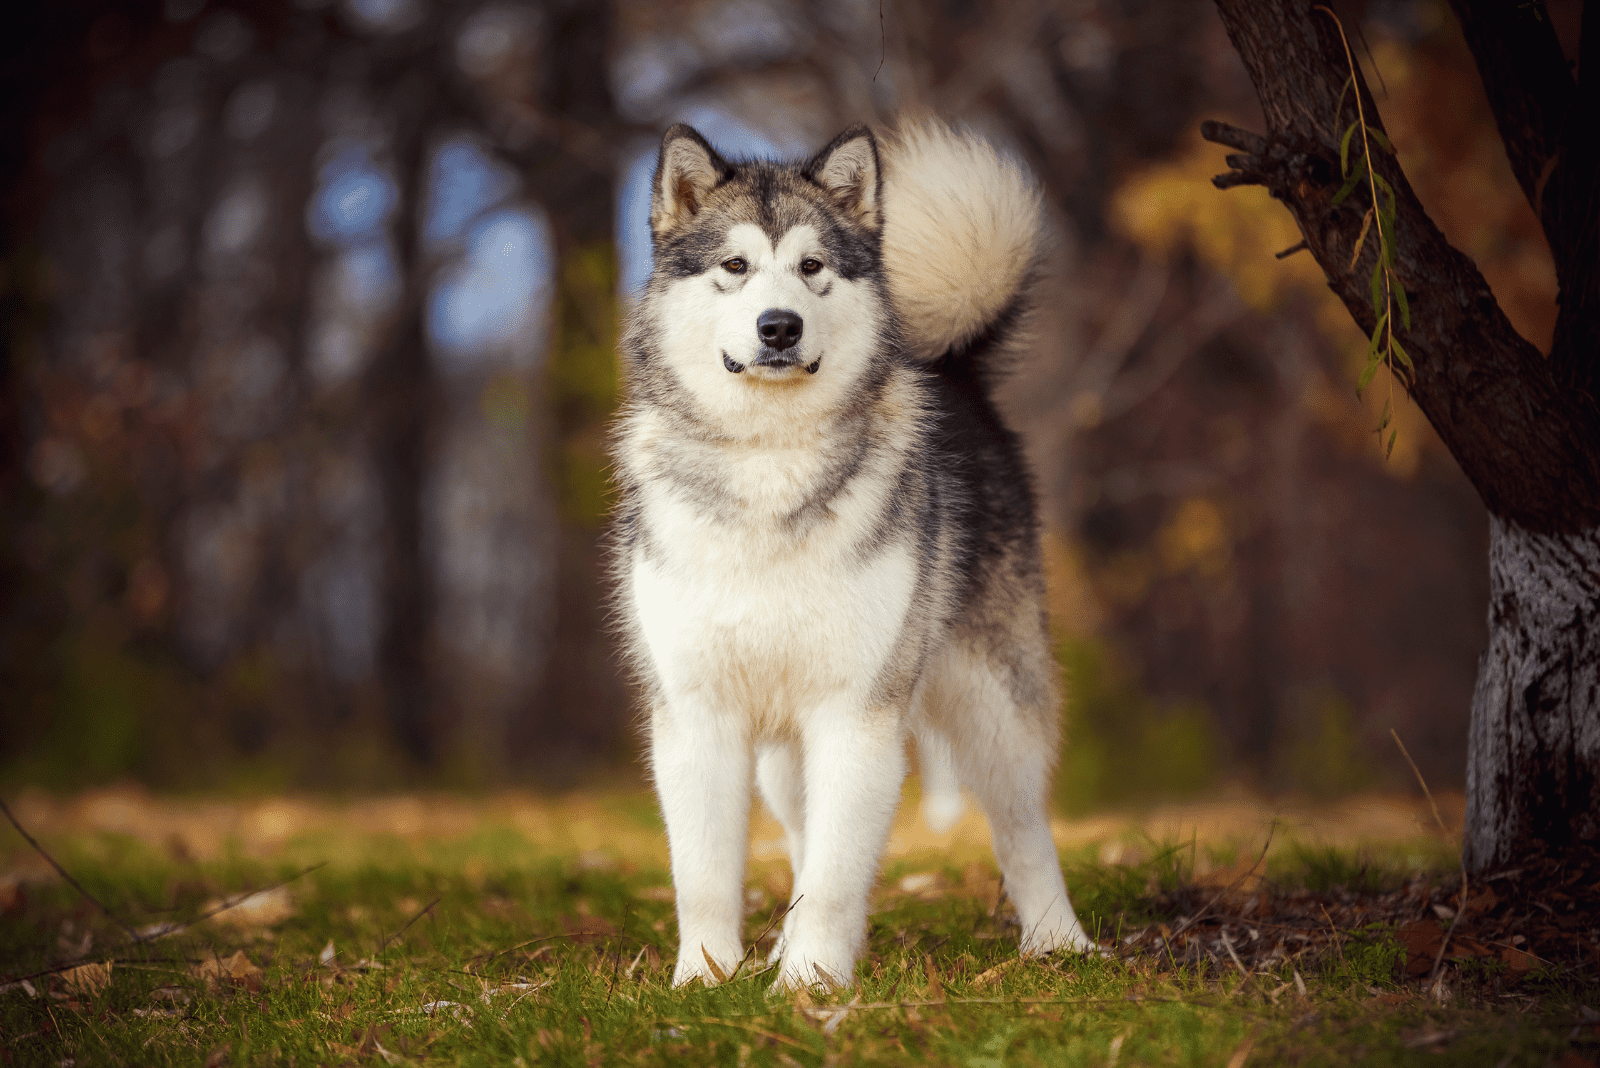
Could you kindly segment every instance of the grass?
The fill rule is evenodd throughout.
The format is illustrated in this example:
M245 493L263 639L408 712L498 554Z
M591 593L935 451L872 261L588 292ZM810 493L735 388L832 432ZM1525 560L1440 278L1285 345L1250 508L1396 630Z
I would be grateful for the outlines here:
M1594 993L1588 984L1452 971L1453 998L1439 1004L1402 976L1403 951L1384 925L1341 931L1335 952L1264 965L1245 976L1230 963L1159 958L1017 960L1016 935L993 868L892 861L884 875L855 989L844 994L776 996L756 954L728 983L712 988L670 989L676 931L667 877L653 862L635 867L590 854L550 853L504 828L419 847L381 838L305 874L291 858L224 855L196 863L130 838L95 833L46 843L91 894L134 925L188 921L247 889L267 892L200 923L138 947L64 882L27 882L0 922L0 970L14 978L76 956L112 967L40 976L0 992L0 1055L8 1064L773 1065L1068 1065L1421 1064L1546 1065L1564 1056L1593 1059L1597 1037L1580 1002ZM1105 865L1088 854L1066 857L1074 897L1087 926L1109 937L1136 925L1173 921L1161 902L1190 882L1194 852L1187 843L1161 848L1136 865ZM1269 871L1277 885L1380 883L1413 876L1400 866L1315 850L1285 851ZM788 889L785 870L758 863L748 881L747 943L766 932Z

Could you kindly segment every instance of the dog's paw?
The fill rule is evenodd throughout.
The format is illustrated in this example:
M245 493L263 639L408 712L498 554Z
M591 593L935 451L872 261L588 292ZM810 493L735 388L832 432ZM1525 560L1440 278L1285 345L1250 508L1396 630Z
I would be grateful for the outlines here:
M1025 931L1021 942L1020 951L1022 956L1045 956L1060 952L1075 953L1092 956L1105 956L1105 951L1090 938L1075 918L1069 922L1054 925L1040 924L1030 931Z
M697 981L707 986L716 985L732 977L738 969L741 958L737 955L721 954L720 959L702 946L695 949L681 949L676 965L672 982L672 987L680 987Z
M849 987L854 971L854 956L846 946L826 947L809 951L792 942L784 952L773 990L790 992L808 989L820 989L826 991L836 991Z
M818 965L783 964L780 968L777 977L768 991L771 996L817 993L830 994L847 988L850 984L835 972Z

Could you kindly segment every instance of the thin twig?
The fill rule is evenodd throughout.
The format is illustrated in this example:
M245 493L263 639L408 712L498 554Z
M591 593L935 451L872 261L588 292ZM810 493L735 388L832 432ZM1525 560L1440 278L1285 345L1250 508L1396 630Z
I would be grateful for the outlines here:
M80 895L95 906L122 929L133 942L143 941L134 929L85 888L53 858L21 824L4 801L0 798L0 809L18 832Z
M1389 401L1392 406L1394 385L1393 294L1390 268L1384 263L1383 251L1386 242L1379 213L1379 200L1374 167L1361 93L1362 83L1342 21L1332 9L1322 4L1316 4L1313 9L1326 13L1336 24L1347 59L1350 75L1350 84L1356 105L1367 172L1374 221L1378 223L1379 267L1383 275L1385 304L1383 320L1387 344L1384 361L1390 373L1389 384ZM1378 431L1380 447L1384 426L1380 425ZM1336 114L1334 118L1336 124L1340 117ZM1359 258L1360 246L1355 253Z
M1346 963L1343 952L1338 928L1328 911L1325 904L1317 902L1329 927L1335 949L1342 963Z
M605 1004L607 1010L617 983L618 975L620 971L620 960L622 952L621 941L626 939L626 930L631 911L631 903L625 912L617 951L612 974Z
M1390 734L1413 771L1426 799L1430 805L1434 817L1442 835L1448 838L1449 833L1445 825L1438 807L1417 765L1409 753L1395 729L1391 728Z
M1192 927L1202 919L1216 903L1243 883L1263 863L1275 833L1277 822L1274 818L1265 844L1257 861L1233 882L1216 894L1200 911L1177 926L1167 940L1170 944L1171 937L1175 937Z
M129 957L125 958L102 958L100 962L125 967L149 967L156 971L155 966L164 964L177 965L189 965L204 963L205 958L188 957L166 958ZM72 960L30 973L14 976L0 977L0 984L9 984L62 973L80 966L88 958L80 957Z
M1429 984L1437 995L1440 970L1450 939L1466 908L1469 887L1463 852L1461 863L1461 887L1459 904L1443 937L1430 973ZM1410 765L1429 803L1442 835L1449 837L1437 805L1420 771L1395 730L1391 727L1391 735Z
M886 58L886 28L884 19L883 2L880 0L879 5L880 27L880 62L874 74L872 81L874 85Z
M737 976L754 953L760 942L765 939L778 922L786 917L798 904L804 898L803 893L793 901L776 910L765 929L751 944L739 963L728 977L726 981L730 982Z
M639 937L622 935L616 936L608 935L603 932L576 932L568 934L560 934L545 936L525 941L502 950L480 953L468 959L469 964L481 961L488 961L503 955L509 954L533 945L566 940L578 941L611 937L621 937L642 945L652 944Z
M139 936L139 942L153 941L158 938L166 938L184 931L222 913L238 907L254 896L284 887L325 866L328 862L322 861L307 867L286 879L255 890L245 891L234 894L223 903L190 920L148 936Z
M430 912L442 900L442 896L437 896L412 917L405 925L392 935L386 938L373 955L374 961L386 949L388 945L399 938L424 915Z

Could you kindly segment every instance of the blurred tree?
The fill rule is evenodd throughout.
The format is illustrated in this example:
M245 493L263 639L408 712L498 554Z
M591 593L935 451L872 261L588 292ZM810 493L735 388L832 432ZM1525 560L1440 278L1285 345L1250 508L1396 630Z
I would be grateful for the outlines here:
M1506 864L1539 847L1600 846L1600 629L1600 323L1600 62L1600 5L1584 4L1575 78L1545 5L1454 0L1453 6L1475 58L1514 173L1550 244L1560 291L1553 343L1547 357L1513 328L1474 263L1450 245L1424 210L1391 152L1368 151L1362 162L1392 190L1387 206L1358 180L1348 201L1338 195L1351 166L1340 157L1346 132L1379 139L1382 121L1332 11L1298 0L1266 4L1217 0L1228 33L1251 73L1268 124L1265 138L1221 123L1208 123L1206 137L1239 150L1216 185L1264 184L1295 215L1307 247L1356 321L1381 348L1385 307L1374 266L1385 244L1393 251L1384 261L1411 307L1388 321L1405 348L1401 381L1461 465L1490 511L1490 636L1472 705L1464 863L1473 870ZM1392 212L1392 226L1363 244L1365 211Z
M603 429L616 401L615 322L648 265L642 200L661 127L686 119L731 153L801 155L850 122L928 110L978 129L1040 176L1055 237L1034 352L1004 387L1048 505L1058 618L1081 677L1069 717L1081 760L1116 750L1170 791L1200 788L1202 764L1294 788L1335 707L1346 783L1361 782L1397 724L1435 784L1465 763L1455 712L1471 693L1466 663L1482 644L1481 505L1418 416L1386 468L1344 383L1355 329L1324 314L1309 257L1274 263L1293 226L1265 197L1210 201L1209 164L1189 134L1199 106L1249 119L1255 101L1209 5L1126 0L1029 0L954 4L907 0L65 0L9 12L6 211L7 419L0 416L0 682L14 695L0 739L9 775L65 785L130 773L163 785L233 780L381 785L420 775L463 783L524 776L569 783L628 750L626 695L605 638L598 544L608 501ZM1447 133L1426 116L1429 94L1461 95L1456 69L1433 61L1424 0L1395 0L1374 40L1414 72L1390 112L1411 117L1488 263L1515 242L1496 174L1445 151L1481 141L1477 109L1452 105ZM1070 792L1076 805L1127 799L1122 766L1103 759Z
M544 455L605 416L584 408L578 428L548 418L546 365L552 337L570 337L566 277L583 279L584 311L603 335L611 318L609 255L614 197L608 84L603 72L611 9L574 0L468 2L341 0L151 0L123 5L72 3L11 13L6 74L19 107L8 109L4 379L5 508L4 679L16 683L3 744L47 781L75 782L128 771L165 781L205 781L204 757L265 759L293 779L408 774L503 777L512 735L563 734L570 718L591 724L579 748L608 758L616 747L624 704L597 619L595 521L561 524ZM588 669L585 708L553 713L550 663L557 633Z

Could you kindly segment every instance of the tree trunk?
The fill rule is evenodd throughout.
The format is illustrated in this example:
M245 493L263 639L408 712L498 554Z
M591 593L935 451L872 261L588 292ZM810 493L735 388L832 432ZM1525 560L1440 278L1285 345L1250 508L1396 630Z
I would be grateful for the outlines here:
M1514 331L1473 262L1449 244L1422 208L1393 155L1375 154L1372 167L1394 188L1393 269L1411 304L1410 329L1396 332L1415 365L1397 373L1491 512L1489 648L1481 658L1469 732L1468 805L1462 858L1471 871L1507 864L1539 846L1600 845L1595 789L1600 765L1600 406L1589 389L1600 354L1597 250L1587 234L1600 207L1587 115L1600 109L1600 80L1590 76L1581 94L1566 72L1542 5L1455 0L1514 166L1547 230L1563 290L1555 350L1547 357ZM1306 0L1215 0L1229 36L1249 71L1269 127L1265 137L1216 123L1204 124L1204 137L1237 149L1216 185L1262 184L1292 212L1313 255L1358 325L1370 335L1378 319L1368 294L1377 241L1358 246L1371 200L1362 184L1341 204L1340 137L1358 120L1357 98L1367 126L1381 130L1381 119L1330 9ZM1600 55L1600 24L1585 11L1583 56Z
M1594 609L1600 602L1600 527L1562 536L1537 534L1491 515L1489 645L1480 661L1470 727L1464 860L1470 871L1507 865L1537 840L1552 848L1600 838L1600 810L1595 788L1600 784L1600 622Z

